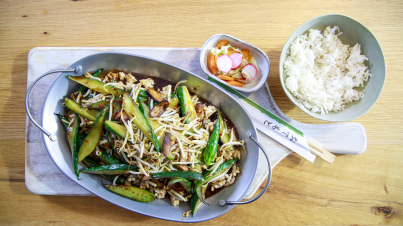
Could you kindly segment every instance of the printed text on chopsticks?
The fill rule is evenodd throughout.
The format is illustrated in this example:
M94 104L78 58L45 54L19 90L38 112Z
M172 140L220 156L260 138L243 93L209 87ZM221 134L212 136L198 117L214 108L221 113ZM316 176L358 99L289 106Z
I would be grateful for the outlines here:
M297 137L293 135L291 135L290 141L294 143L298 141ZM277 126L279 125L275 125L271 127L273 130L277 130L281 132L280 128ZM286 138L289 138L290 134L289 132L282 132L282 134L284 134ZM267 121L269 120L265 120L264 123L265 125L267 122L267 126L270 127L271 123L272 124L274 123Z

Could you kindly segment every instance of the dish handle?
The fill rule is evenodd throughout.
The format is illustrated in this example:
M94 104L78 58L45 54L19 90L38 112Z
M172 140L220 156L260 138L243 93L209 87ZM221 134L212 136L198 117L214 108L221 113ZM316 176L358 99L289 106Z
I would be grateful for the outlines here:
M75 67L77 68L70 69L56 70L47 72L40 76L28 87L25 98L25 109L27 113L27 115L34 125L40 129L51 141L56 141L57 139L57 137L51 134L38 124L33 118L30 112L29 107L29 96L31 91L33 87L39 80L48 75L51 74L55 73L72 72L76 74L81 73L82 71L82 67L80 66Z
M245 201L229 201L221 200L219 201L219 205L223 207L223 206L228 205L246 204L250 203L256 200L262 196L266 191L267 190L271 180L272 174L272 170L271 166L270 161L266 152L263 147L255 138L253 134L249 129L246 133L246 135L256 143L262 151L265 156L268 163L269 172L268 173L268 178L265 186L263 190L255 197L249 200Z

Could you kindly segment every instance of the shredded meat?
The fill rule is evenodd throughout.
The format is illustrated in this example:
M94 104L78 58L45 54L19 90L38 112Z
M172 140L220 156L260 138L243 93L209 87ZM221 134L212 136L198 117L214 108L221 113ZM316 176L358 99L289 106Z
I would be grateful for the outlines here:
M174 206L178 206L180 201L180 200L173 196L170 196L171 204Z
M147 89L152 88L153 88L154 84L155 84L153 79L149 78L148 79L144 79L140 80L140 82L143 86L143 87Z
M156 189L153 189L155 197L158 199L162 199L165 198L166 192L164 189L154 188Z

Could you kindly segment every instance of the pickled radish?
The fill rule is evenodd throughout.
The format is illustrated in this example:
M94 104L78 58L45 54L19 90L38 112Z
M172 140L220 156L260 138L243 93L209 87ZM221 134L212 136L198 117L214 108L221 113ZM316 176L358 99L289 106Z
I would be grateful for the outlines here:
M242 54L238 53L234 53L229 56L230 57L232 61L232 65L231 69L236 69L241 65L242 61Z
M230 57L226 55L221 55L217 60L217 68L221 71L225 73L229 72L231 70L232 66L232 61Z
M216 45L216 47L212 47L209 54L207 58L207 65L211 73L215 75L217 78L231 86L241 87L244 85L249 83L256 78L258 65L255 63L257 63L249 49L240 49L237 47L230 44L228 40L223 40L219 41Z
M254 64L248 63L250 64L247 64L243 67L241 72L243 76L244 77L245 77L247 81L251 81L255 79L257 74L257 69Z

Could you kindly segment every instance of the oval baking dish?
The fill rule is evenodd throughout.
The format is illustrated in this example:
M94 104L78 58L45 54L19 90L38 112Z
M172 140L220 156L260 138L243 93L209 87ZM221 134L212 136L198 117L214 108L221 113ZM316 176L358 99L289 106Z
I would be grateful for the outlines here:
M85 57L68 66L65 70L49 72L41 76L28 87L26 98L26 108L28 116L32 120L28 104L28 97L33 85L40 79L48 74L63 71L56 79L50 88L43 104L42 127L33 121L44 133L43 138L47 151L58 168L72 180L94 194L110 202L129 210L149 216L166 220L185 222L198 222L212 219L221 215L233 208L235 204L244 204L239 202L253 181L257 168L259 153L259 145L256 141L257 133L249 115L237 100L227 94L220 88L194 74L168 64L152 59L136 55L114 52L104 52ZM82 73L89 71L93 71L100 68L111 70L117 69L161 78L176 83L182 80L188 80L186 86L196 94L222 110L230 119L237 129L240 139L244 140L247 151L242 152L243 157L240 163L241 174L235 183L207 200L210 205L202 205L194 217L182 217L183 213L189 210L189 203L182 203L176 207L171 206L168 199L155 200L149 203L136 202L114 194L106 190L102 185L110 183L97 175L81 174L78 181L74 173L72 159L63 126L53 113L64 113L65 109L62 105L63 99L80 86L66 77L75 73ZM269 178L265 188L267 188L271 178L271 170L269 170ZM253 199L243 203L248 203L257 199ZM261 196L263 192L256 197L257 198Z

